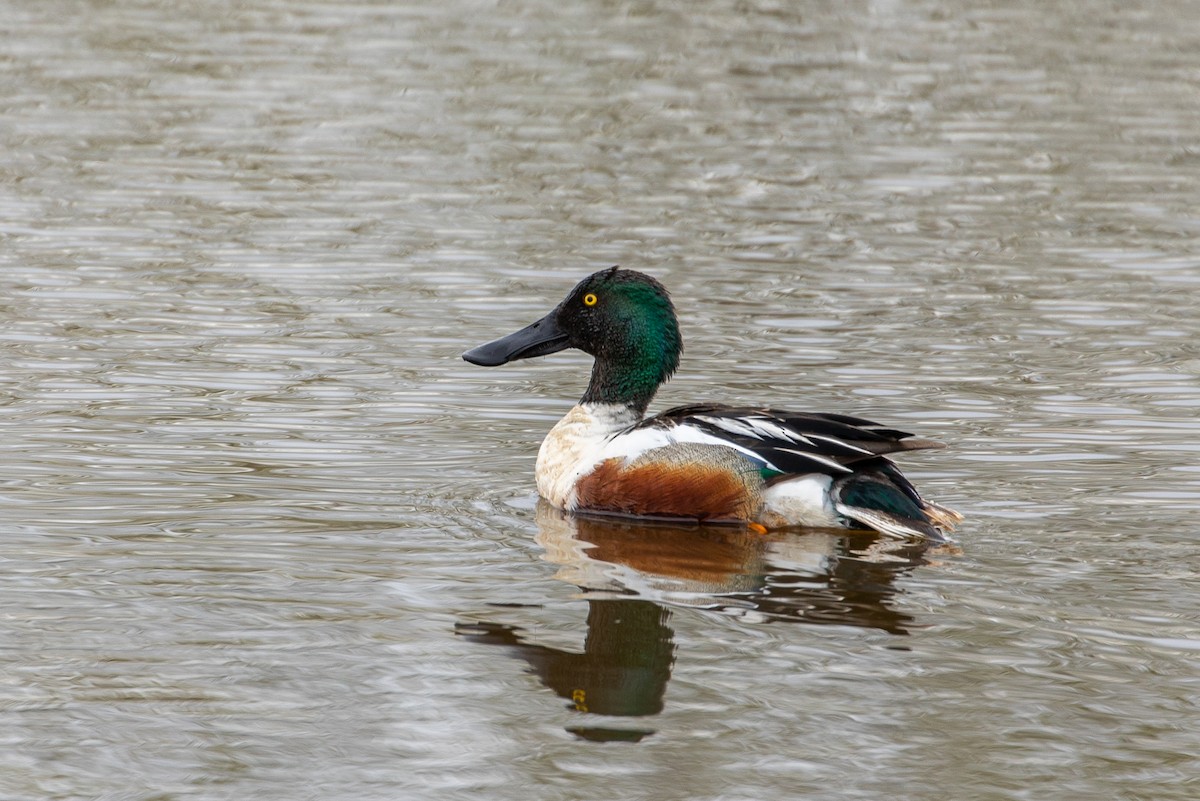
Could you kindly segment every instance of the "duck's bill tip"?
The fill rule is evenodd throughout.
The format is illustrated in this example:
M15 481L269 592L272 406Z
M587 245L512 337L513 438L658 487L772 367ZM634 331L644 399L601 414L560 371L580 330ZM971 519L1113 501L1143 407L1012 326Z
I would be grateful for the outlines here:
M495 348L491 347L494 343L487 343L462 353L462 358L466 361L472 364L489 367L494 366L499 366L505 364L508 360L498 353Z
M478 346L463 353L462 358L470 363L482 366L499 366L515 360L547 355L569 347L569 337L558 325L553 312L540 320L518 331L496 340Z

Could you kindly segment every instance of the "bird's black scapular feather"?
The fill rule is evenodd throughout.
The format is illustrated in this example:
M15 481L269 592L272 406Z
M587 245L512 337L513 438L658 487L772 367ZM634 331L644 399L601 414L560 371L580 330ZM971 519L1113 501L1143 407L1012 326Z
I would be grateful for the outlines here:
M668 428L684 425L697 428L756 454L785 476L817 472L835 476L882 467L892 468L887 473L900 475L883 456L910 450L941 447L941 443L913 438L911 434L861 418L835 414L794 412L760 407L739 407L717 404L696 404L673 408L637 424L630 429L653 427Z

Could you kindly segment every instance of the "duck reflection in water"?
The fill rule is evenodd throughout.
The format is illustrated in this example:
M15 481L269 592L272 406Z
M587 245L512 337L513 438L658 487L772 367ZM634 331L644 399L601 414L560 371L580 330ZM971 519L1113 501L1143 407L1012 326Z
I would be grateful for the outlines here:
M583 653L536 644L517 626L485 621L459 624L457 632L475 642L506 646L529 663L533 672L574 710L612 716L650 716L660 712L675 656L674 633L670 626L671 610L688 607L711 610L762 623L785 622L857 626L903 636L914 623L912 616L891 608L896 578L926 562L927 543L892 540L867 531L813 530L756 535L739 529L567 515L542 501L537 509L538 539L547 560L561 566L556 577L580 587L589 606ZM651 731L572 726L571 732L586 739L641 739Z

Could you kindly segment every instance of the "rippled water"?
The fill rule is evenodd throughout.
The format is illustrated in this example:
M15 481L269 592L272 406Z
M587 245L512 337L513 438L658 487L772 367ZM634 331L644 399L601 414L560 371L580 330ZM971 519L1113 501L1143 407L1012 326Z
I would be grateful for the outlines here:
M6 799L879 799L1194 799L1200 789L1200 602L1195 598L1200 488L1200 351L1197 347L1200 12L1191 3L747 2L148 3L7 3L0 55L0 337L4 461L0 462L0 797ZM460 351L537 318L586 272L614 263L650 271L672 288L688 344L682 368L656 407L712 398L862 414L949 442L951 449L904 460L927 494L968 514L957 547L928 551L856 534L771 535L568 520L535 502L531 468L540 436L583 390L587 358L569 353L486 371L458 360Z

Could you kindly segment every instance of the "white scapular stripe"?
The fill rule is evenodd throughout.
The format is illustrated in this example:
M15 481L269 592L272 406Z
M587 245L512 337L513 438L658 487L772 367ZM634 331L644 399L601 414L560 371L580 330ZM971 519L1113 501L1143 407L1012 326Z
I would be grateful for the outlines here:
M719 445L733 449L746 455L757 464L761 464L772 470L779 470L766 457L748 448L726 439L710 433L691 425L683 424L670 430L673 441L694 443Z
M836 438L815 434L810 434L811 439L824 441L868 455L873 453L871 451Z
M790 453L805 457L822 464L826 465L838 473L849 473L853 472L851 469L829 458L809 452L786 448L778 448L779 451Z

